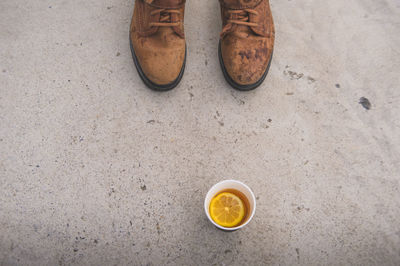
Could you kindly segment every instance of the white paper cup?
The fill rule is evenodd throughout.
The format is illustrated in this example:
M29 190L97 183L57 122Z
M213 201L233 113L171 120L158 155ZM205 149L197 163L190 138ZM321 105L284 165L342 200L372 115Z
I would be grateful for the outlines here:
M242 228L248 224L252 219L255 213L256 207L256 200L254 194L250 188L242 182L234 180L224 180L214 185L208 192L205 198L204 204L205 212L207 216L211 223L213 223L216 227L225 231L234 231ZM248 199L249 205L248 216L244 219L246 219L243 223L236 227L224 227L217 224L211 217L209 211L209 206L213 198L218 194L223 191L228 189L234 189L239 191L244 194L244 196Z

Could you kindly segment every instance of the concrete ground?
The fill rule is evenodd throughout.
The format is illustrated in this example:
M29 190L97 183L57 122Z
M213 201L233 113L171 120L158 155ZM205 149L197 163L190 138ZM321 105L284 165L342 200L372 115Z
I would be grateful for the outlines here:
M130 0L91 0L59 1L1 0L0 5L0 265L229 265L295 265L400 265L400 259L400 18L400 0L271 1L276 25L276 47L270 72L264 84L256 91L244 93L232 90L224 80L217 58L217 45L221 26L218 0L188 0L186 19L188 54L186 73L179 87L168 93L156 93L146 88L138 77L129 51L128 30L134 2ZM257 197L257 211L254 219L245 229L232 233L220 232L209 223L203 211L203 200L208 189L218 181L231 178L241 180L252 187ZM369 111L359 102L362 96L372 104Z

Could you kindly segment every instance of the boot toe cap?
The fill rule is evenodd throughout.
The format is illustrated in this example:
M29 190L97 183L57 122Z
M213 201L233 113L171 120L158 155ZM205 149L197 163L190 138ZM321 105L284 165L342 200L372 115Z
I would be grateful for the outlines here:
M153 83L159 85L167 85L176 81L180 75L184 64L186 52L185 43L183 39L179 44L165 44L158 42L151 43L147 42L142 45L137 44L133 46L136 57L141 69L146 77Z
M139 60L141 66L144 73L149 80L156 84L161 85L166 85L174 82L178 77L182 69L184 60L185 52L183 51L179 51L173 52L169 51L165 52L166 51L159 50L152 53Z
M236 40L231 40L223 40L221 44L221 50L224 66L228 74L234 82L240 85L251 85L257 83L264 75L267 70L271 54L264 41L260 40L248 40L244 39Z

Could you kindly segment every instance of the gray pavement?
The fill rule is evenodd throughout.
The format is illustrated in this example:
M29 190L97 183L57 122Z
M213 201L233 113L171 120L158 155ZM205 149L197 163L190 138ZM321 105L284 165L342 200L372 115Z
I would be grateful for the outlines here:
M185 22L188 50L187 71L179 87L168 93L157 93L147 89L137 75L129 50L128 33L134 2L129 0L40 0L0 0L0 265L266 265L400 265L400 257L400 4L399 0L271 1L276 25L276 46L269 76L258 90L245 93L234 91L224 81L217 57L217 47L221 23L217 0L187 1ZM205 194L213 184L224 179L238 179L248 184L257 195L257 211L254 219L245 229L232 233L220 232L208 222L202 207ZM371 102L370 111L358 102L362 96Z

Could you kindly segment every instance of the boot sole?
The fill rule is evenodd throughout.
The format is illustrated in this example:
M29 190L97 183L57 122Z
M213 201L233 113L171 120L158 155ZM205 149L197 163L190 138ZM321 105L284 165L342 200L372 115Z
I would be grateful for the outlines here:
M132 52L132 57L136 67L138 73L140 77L147 87L153 90L158 91L168 91L174 89L180 82L183 76L185 68L186 62L186 46L185 49L185 55L183 65L179 74L177 78L172 82L168 84L163 85L157 84L151 81L144 73L137 58L133 47L131 39L129 35L131 54Z
M223 61L221 49L221 42L219 42L218 52L219 58L220 63L222 71L227 82L235 89L241 91L250 91L255 89L261 85L265 79L269 71L272 59L273 53L272 51L272 53L268 63L267 69L266 70L258 81L252 84L246 85L242 85L237 83L231 78L226 69Z

